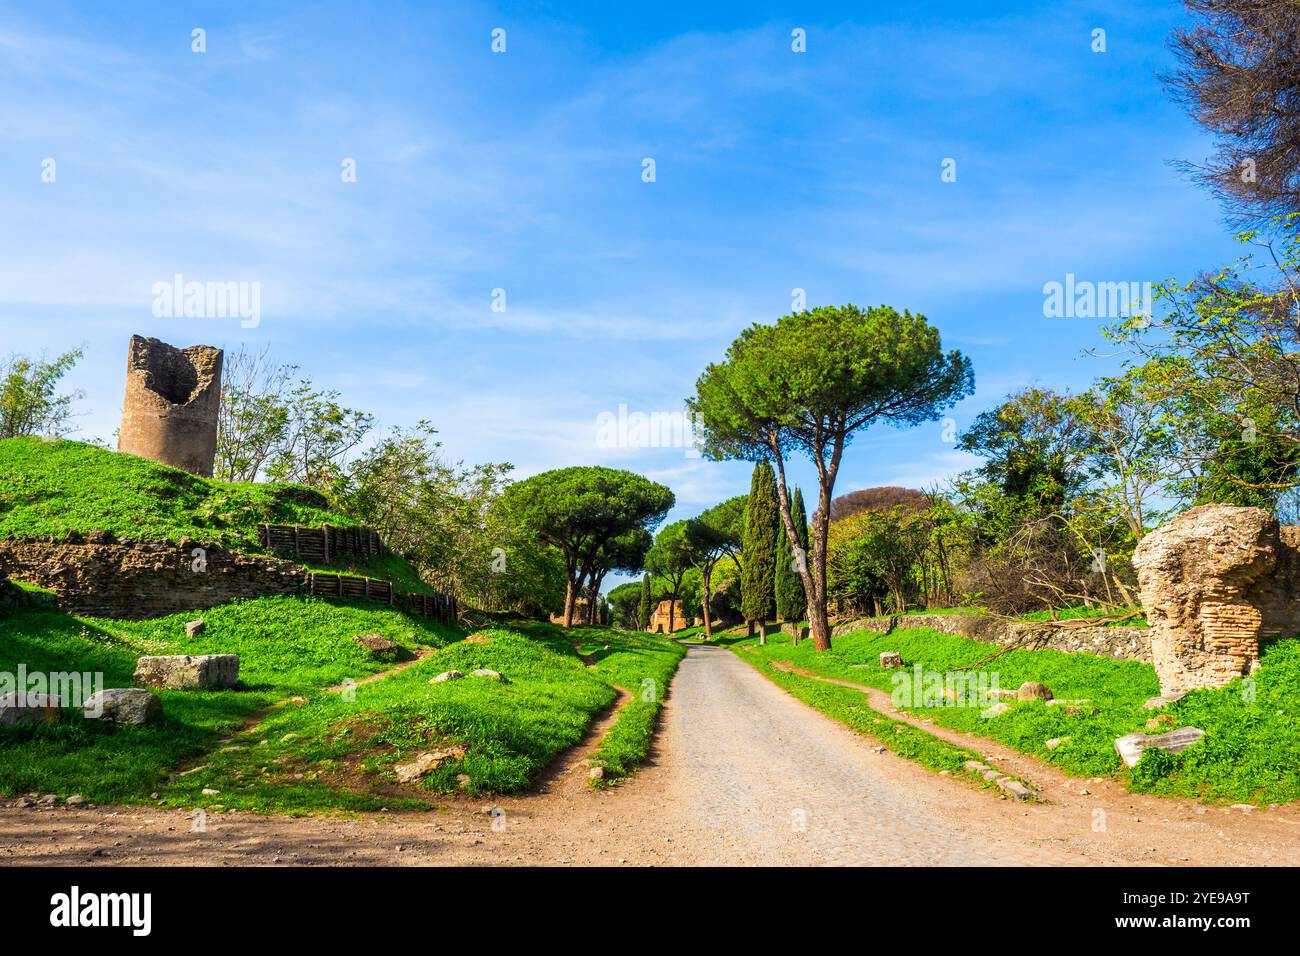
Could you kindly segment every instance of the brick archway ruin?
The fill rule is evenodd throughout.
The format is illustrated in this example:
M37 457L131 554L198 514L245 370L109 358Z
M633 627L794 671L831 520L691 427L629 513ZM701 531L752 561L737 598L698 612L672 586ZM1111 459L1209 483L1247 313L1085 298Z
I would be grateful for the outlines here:
M1176 695L1195 688L1220 686L1257 670L1262 647L1277 637L1300 632L1300 526L1283 526L1264 509L1219 505L1193 507L1142 539L1134 554L1141 598L1151 628L1151 649L1163 696Z
M201 344L181 350L156 339L133 335L130 342L125 393L118 450L160 462L203 477L212 477L215 458L223 356L222 350Z

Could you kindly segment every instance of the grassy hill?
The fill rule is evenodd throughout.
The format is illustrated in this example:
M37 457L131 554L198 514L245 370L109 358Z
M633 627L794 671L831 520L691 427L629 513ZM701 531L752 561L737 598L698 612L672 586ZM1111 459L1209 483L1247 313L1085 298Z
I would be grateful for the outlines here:
M262 552L256 527L261 523L350 526L359 522L332 509L323 495L311 489L292 484L230 483L200 478L156 462L73 441L23 438L0 441L0 536L61 536L70 531L110 530L122 538L191 538L218 543L240 551ZM393 581L400 591L432 592L413 566L398 555L388 554L344 559L311 570L358 575Z
M310 489L294 485L227 483L204 479L152 461L73 441L20 438L0 441L0 536L62 535L69 531L109 530L122 537L179 539L186 536L248 551L259 551L256 527L259 523L348 525L355 523L330 509L324 497Z
M595 755L610 782L632 772L648 751L668 682L685 651L665 638L595 628L568 633L549 625L516 623L474 635L376 603L277 596L234 602L200 612L206 628L191 640L183 627L198 611L138 622L72 616L28 586L16 601L11 587L0 602L0 672L100 673L105 687L131 687L137 658L144 655L230 653L240 655L240 687L219 691L162 691L164 719L146 728L113 727L72 714L40 728L0 728L0 794L78 794L95 803L156 801L171 806L235 807L292 812L429 806L435 794L451 791L483 793L525 789L556 756L580 741L593 718L618 698L617 686L634 692ZM124 538L193 538L258 552L257 523L353 524L310 489L282 485L234 484L206 480L146 460L75 442L22 439L0 442L0 537L109 530ZM317 569L393 579L400 589L423 588L413 565L395 554ZM414 783L398 783L394 767L438 746L464 748L462 755ZM354 639L367 633L388 636L415 662L372 683L363 681L396 665L374 660ZM496 669L507 681L471 677L430 685L430 677L455 668L468 674L476 668Z

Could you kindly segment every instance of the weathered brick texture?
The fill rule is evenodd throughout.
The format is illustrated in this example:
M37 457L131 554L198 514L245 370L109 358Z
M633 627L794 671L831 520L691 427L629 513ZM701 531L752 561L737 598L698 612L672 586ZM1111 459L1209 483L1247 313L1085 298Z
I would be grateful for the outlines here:
M276 558L247 555L187 539L177 542L157 540L119 541L108 532L93 532L83 537L75 534L63 539L45 538L0 539L0 575L52 590L58 595L60 605L75 613L116 618L146 618L216 606L235 599L299 593L306 573L298 564ZM201 549L202 562L197 566L195 549Z
M1193 507L1142 539L1134 555L1141 595L1151 628L1153 659L1165 696L1200 687L1220 686L1257 668L1262 646L1274 638L1300 632L1300 527L1283 527L1264 509L1218 505Z

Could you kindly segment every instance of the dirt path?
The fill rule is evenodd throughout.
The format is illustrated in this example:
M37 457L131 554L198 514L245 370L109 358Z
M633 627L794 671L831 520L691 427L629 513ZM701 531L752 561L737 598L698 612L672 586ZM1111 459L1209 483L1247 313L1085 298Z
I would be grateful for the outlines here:
M191 834L188 814L144 808L0 809L0 864L55 862L86 865L149 863L200 864L632 864L1213 864L1246 865L1293 864L1300 856L1300 814L1295 810L1236 811L1125 793L1118 785L1069 779L1036 762L1023 774L1041 787L1048 803L1022 805L873 748L871 742L794 700L724 648L693 645L673 684L656 750L642 773L618 788L601 792L585 787L585 757L572 754L534 794L488 802L454 802L436 813L373 814L354 818L284 818L235 813L209 814L206 832ZM982 741L981 749L1011 773L1018 769L996 745Z

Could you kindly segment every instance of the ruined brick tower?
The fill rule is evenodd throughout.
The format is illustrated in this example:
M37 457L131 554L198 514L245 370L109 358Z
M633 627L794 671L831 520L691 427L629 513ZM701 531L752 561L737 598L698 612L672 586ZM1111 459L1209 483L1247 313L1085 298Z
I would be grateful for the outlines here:
M212 477L215 457L223 355L220 349L201 345L178 349L155 338L132 336L129 349L125 395L119 437L119 451L144 457L205 477Z

